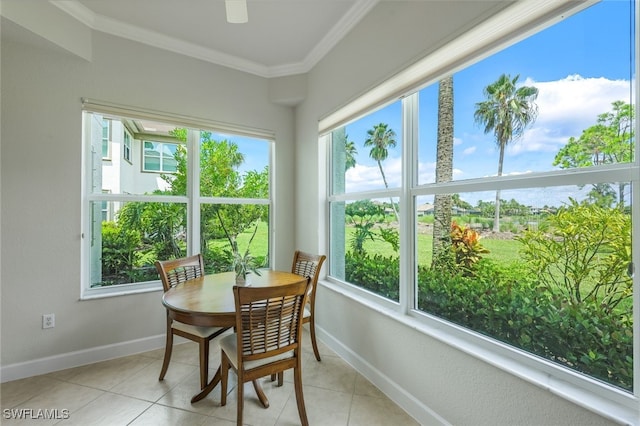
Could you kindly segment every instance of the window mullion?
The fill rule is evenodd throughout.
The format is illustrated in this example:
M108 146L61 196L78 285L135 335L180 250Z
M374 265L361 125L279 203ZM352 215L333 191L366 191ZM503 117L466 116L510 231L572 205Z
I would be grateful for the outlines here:
M192 254L201 252L200 241L200 196L199 192L200 184L200 159L199 140L200 130L189 129L187 133L187 195L188 199L187 208L187 221L188 251Z
M399 226L400 236L400 259L399 292L400 311L406 314L414 307L416 274L416 258L415 253L416 241L414 209L414 202L410 193L417 180L417 169L416 165L418 137L418 95L414 94L402 100L402 149L402 180L400 202L400 222Z

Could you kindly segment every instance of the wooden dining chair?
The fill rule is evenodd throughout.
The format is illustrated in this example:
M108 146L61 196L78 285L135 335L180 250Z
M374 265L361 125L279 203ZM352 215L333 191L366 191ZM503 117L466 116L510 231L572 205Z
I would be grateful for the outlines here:
M305 277L309 277L311 283L310 294L304 313L303 323L309 323L312 347L317 361L321 361L321 359L316 340L315 325L315 299L318 280L323 263L326 259L326 255L316 255L297 250L294 254L291 272Z
M201 390L208 384L209 342L230 328L196 326L182 323L171 319L167 309L166 330L166 344L163 364L160 372L159 381L163 380L168 369L172 353L173 341L173 336L177 335L188 339L197 342L199 346L200 378ZM175 286L188 280L202 276L204 272L204 264L202 254L177 259L162 261L156 261L155 265L162 281L164 292Z
M289 369L294 369L294 386L298 411L302 425L308 425L302 387L301 346L302 318L305 304L309 295L310 281L306 278L297 283L279 286L263 287L233 287L236 310L236 332L221 339L221 406L226 405L228 378L228 372L231 367L236 373L238 378L237 389L237 424L241 426L244 401L243 391L244 383L251 381L263 405L268 408L268 401L256 382L259 378L279 373Z

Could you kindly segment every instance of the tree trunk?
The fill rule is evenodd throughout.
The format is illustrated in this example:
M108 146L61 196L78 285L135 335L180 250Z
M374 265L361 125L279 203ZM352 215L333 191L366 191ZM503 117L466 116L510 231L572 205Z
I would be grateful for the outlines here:
M436 178L436 183L452 181L453 159L453 126L454 122L453 113L453 76L448 76L439 82L438 105L438 126L437 149ZM437 194L434 199L434 218L432 252L432 268L437 267L439 263L443 261L451 246L450 229L451 231L452 199L452 194Z
M378 162L379 170L380 170L383 180L386 189L387 188L388 190L388 184L386 180L386 176L384 173L381 162L379 160ZM397 210L394 202L392 198L389 198L390 202L396 218L396 220L399 224L399 214Z
M500 232L500 190L497 190L496 193L495 210L495 214L493 228L493 232ZM502 176L504 155L505 144L501 144L500 147L499 163L498 168L498 176Z

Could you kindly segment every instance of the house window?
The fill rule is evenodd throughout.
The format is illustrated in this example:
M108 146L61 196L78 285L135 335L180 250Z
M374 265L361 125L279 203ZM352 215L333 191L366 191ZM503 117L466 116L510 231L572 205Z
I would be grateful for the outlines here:
M146 155L145 164L161 174L136 172L124 162L103 165L100 156L102 125L101 105L87 104L83 108L86 190L83 205L84 230L83 247L83 298L153 290L161 288L154 265L155 260L181 257L193 253L203 253L207 273L227 271L232 266L231 247L236 245L241 250L251 249L252 254L265 268L269 266L271 191L270 159L273 142L269 135L236 135L223 128L212 127L206 130L166 123L115 115L111 106L109 117L113 123L125 122L140 133L132 133L129 142L143 141ZM163 142L148 141L149 135Z
M125 129L123 137L123 159L130 163L132 162L131 155L131 136Z
M101 150L103 159L111 159L111 120L106 118L102 120L102 133Z
M514 359L533 363L548 374L607 395L634 392L634 336L638 329L633 317L634 262L639 209L633 192L640 182L635 133L638 129L635 87L637 29L634 21L636 2L602 2L580 10L564 11L562 20L514 44L455 71L441 69L425 75L426 85L407 88L400 101L387 101L386 106L344 119L330 118L339 124L321 135L329 141L330 280L360 296L428 324L448 324L451 333L464 329L465 339L495 343L494 351L508 351ZM372 135L386 133L392 137L371 143Z
M144 141L143 158L143 170L146 171L158 172L175 173L177 169L177 163L175 157L179 144L148 141Z

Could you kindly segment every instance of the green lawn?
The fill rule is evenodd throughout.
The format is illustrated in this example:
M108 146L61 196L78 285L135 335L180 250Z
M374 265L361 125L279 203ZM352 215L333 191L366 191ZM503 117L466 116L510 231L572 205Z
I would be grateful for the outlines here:
M481 238L481 244L491 252L483 256L502 264L510 264L518 261L520 244L518 241L511 239L491 239L488 237ZM418 252L418 264L423 265L430 265L431 261L432 243L432 236L429 234L418 234L417 242ZM382 241L373 241L367 240L364 245L365 250L369 253L374 253L385 256L391 256L396 254L393 250L390 244ZM354 230L352 227L346 227L347 243L348 249Z

